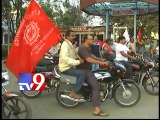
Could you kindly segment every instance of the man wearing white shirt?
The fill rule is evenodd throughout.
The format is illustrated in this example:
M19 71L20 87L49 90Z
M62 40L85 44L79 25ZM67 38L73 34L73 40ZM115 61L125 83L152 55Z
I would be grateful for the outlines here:
M128 58L134 59L136 59L127 53L130 52L128 47L125 45L126 41L124 36L120 36L119 39L119 44L117 44L116 49L116 56L115 60L119 61L120 62L125 66L126 70L126 78L131 79L132 79L132 65L128 62Z

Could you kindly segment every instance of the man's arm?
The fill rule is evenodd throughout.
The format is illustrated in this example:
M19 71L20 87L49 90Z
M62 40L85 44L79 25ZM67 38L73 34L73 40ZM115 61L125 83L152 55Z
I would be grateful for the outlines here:
M97 57L93 54L91 54L91 58L95 59L96 60L101 60L101 59Z
M84 48L79 48L79 53L78 51L79 56L85 60L87 62L93 64L98 64L102 65L107 64L107 62L103 62L103 61L92 54L91 54Z
M134 57L128 54L123 51L120 51L121 55L128 58L132 59L136 59Z
M84 59L89 63L94 64L96 64L103 65L108 63L100 60L97 60L91 57L87 57L87 58Z

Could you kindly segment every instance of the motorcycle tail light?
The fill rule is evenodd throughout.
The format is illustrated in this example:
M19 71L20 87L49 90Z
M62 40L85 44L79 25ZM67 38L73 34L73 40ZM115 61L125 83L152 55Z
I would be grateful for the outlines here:
M12 93L8 93L8 92L3 95L7 97L18 96L18 95Z

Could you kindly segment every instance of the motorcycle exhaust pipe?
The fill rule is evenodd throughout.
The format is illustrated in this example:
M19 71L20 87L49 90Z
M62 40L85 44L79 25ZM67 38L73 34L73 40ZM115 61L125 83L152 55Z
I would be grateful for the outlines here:
M77 102L85 102L87 100L83 99L76 99L71 97L67 95L61 95L62 98L64 98Z

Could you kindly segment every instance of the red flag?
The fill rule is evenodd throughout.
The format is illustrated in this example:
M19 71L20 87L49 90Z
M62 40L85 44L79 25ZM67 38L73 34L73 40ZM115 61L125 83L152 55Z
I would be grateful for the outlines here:
M17 77L19 76L19 73L31 73L34 68L38 62L42 57L49 49L52 46L58 44L58 43L60 39L60 33L59 29L55 26L51 19L47 16L40 6L33 0L31 0L30 4L24 16L23 20L22 20L15 37L11 47L9 53L6 63L7 68Z
M141 43L142 45L142 34L141 27L139 27L137 35L137 42Z

